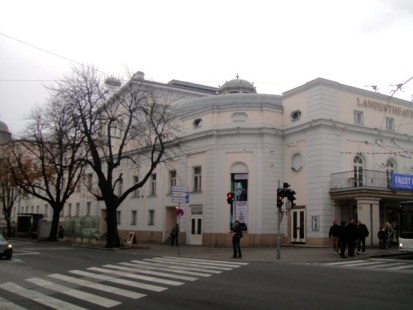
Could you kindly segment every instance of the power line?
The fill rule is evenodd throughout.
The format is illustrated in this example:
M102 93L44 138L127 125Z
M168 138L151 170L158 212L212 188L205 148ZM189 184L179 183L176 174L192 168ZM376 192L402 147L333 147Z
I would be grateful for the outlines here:
M80 65L82 65L81 63L69 58L62 56L58 54L45 49L32 44L19 39L13 37L6 34L0 32L0 36L1 35L10 39L18 42L31 47L39 50L52 55L60 58L73 63Z

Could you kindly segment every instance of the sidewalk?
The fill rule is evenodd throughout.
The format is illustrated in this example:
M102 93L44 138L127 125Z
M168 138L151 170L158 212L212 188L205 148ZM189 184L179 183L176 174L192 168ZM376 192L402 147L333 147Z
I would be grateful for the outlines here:
M279 253L279 259L277 259L277 250L276 246L272 247L258 248L242 248L243 259L236 259L236 261L253 262L275 262L279 261L286 262L323 262L349 260L355 260L370 257L380 257L401 254L396 246L387 250L376 247L367 247L365 253L354 257L341 258L339 255L334 253L331 247L313 247L301 245L281 245ZM129 251L137 254L141 254L151 256L169 256L191 258L198 258L216 260L232 260L232 248L215 248L199 246L194 246L186 245L178 247L173 247L169 245L157 244L140 244L136 247L128 249L122 249L119 251Z

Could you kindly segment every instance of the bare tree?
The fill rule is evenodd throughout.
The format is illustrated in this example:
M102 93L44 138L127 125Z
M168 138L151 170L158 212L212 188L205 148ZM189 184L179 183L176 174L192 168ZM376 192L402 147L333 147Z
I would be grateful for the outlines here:
M16 183L24 192L47 202L53 210L52 225L48 239L50 241L56 241L60 214L67 200L73 193L82 176L85 163L81 159L87 155L87 150L83 149L83 137L77 127L76 123L72 122L71 115L67 110L66 106L55 100L50 100L44 107L33 110L30 116L30 123L27 128L25 138L12 142L13 161L9 165Z
M103 200L106 207L106 215L107 233L106 248L118 247L121 245L117 226L117 209L130 194L144 185L159 164L171 158L167 155L168 143L171 144L174 125L174 115L170 106L175 99L168 92L153 88L149 84L137 79L132 79L118 91L114 93L105 86L96 68L89 66L74 67L71 75L60 81L54 89L57 98L72 109L73 122L78 122L85 139L85 147L89 155L86 161L97 176L98 191L90 189L91 193L99 200ZM122 182L122 170L126 167L139 171L139 182L135 183L128 187L122 188L121 192L115 190L118 183Z
M7 236L12 236L11 226L11 216L13 208L21 196L21 188L17 185L9 168L10 156L10 150L8 146L1 146L0 165L0 201L3 207L3 214L6 221L7 229Z

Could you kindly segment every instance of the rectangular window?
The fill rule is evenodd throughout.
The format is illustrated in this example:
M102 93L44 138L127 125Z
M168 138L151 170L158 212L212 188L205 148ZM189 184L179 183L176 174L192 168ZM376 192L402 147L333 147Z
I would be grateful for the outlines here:
M91 214L91 202L87 202L86 215L86 216L90 216Z
M80 213L80 203L76 203L76 207L75 214L76 217L79 217Z
M148 215L148 225L154 225L155 220L154 216L155 218L155 210L149 210Z
M90 191L92 189L93 175L94 174L90 173L87 175L87 186Z
M150 194L151 196L155 196L156 194L156 174L152 174L151 177L151 184L150 182L151 189Z
M72 210L72 205L70 202L68 205L68 209L67 216L70 217L72 212L71 208Z
M122 189L123 185L123 180L124 179L120 178L118 180L118 196L121 196L122 195L123 187Z
M117 224L120 225L121 223L121 211L116 211L117 219Z
M136 210L132 210L131 213L131 225L136 225L137 219L137 212Z
M49 205L45 204L44 208L44 212L46 219L48 216L48 206Z
M171 191L169 192L172 192L172 188L174 185L175 187L177 183L175 182L177 181L176 178L176 170L173 170L169 172L170 186L169 190Z
M364 113L361 111L354 110L354 123L356 124L363 125L364 123Z
M133 197L139 197L139 188L137 189L135 189L133 193ZM134 176L133 178L134 184L135 185L139 182L139 178L138 176Z
M200 167L194 167L193 171L194 175L193 191L196 192L200 192L202 189L202 168Z
M394 131L395 129L395 123L394 118L388 117L386 117L386 129L390 131Z

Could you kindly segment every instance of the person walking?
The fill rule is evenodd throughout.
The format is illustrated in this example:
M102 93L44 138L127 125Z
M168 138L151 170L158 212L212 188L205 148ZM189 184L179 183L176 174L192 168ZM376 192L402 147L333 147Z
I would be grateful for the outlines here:
M347 244L346 224L346 222L345 221L341 221L338 232L338 246L340 250L340 257L342 258L346 258L345 252Z
M386 234L385 229L384 227L380 227L379 231L378 232L377 236L379 240L379 248L381 249L385 249L385 242Z
M63 239L64 237L64 229L61 225L60 227L59 225L58 236L59 239Z
M386 231L385 238L385 249L389 249L391 246L392 241L393 243L393 229L392 225L388 222L386 222L384 228L385 226L385 233Z
M360 255L361 253L365 253L365 245L366 237L370 236L369 235L369 232L367 226L360 220L358 220L357 225L357 254Z
M338 254L339 249L338 246L339 233L340 227L337 220L335 220L334 219L333 224L330 228L329 233L329 238L332 240L333 250L335 254Z
M231 230L232 234L233 254L232 258L242 258L240 245L240 240L243 236L242 233L242 229L239 221L237 220L236 220Z
M172 230L170 234L171 240L171 246L172 246L176 243L177 248L178 247L179 237L179 227L178 223L176 223Z
M348 247L348 256L350 257L354 257L356 244L357 236L357 228L354 219L350 219L348 224L346 227L346 232Z

